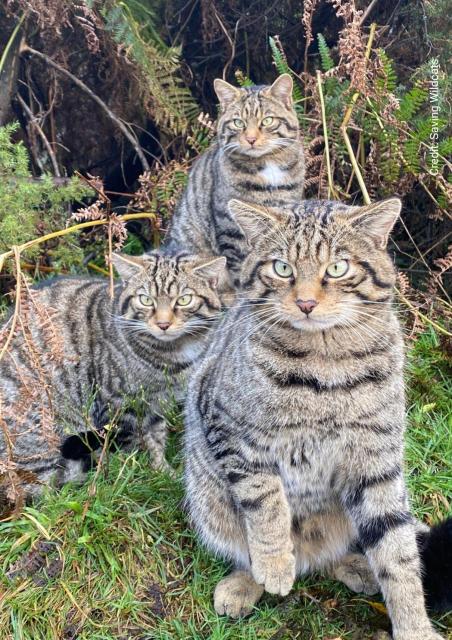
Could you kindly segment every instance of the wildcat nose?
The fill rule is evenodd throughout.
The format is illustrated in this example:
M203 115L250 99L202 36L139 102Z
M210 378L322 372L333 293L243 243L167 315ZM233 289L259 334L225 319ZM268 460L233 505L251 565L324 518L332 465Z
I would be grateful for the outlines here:
M171 323L170 322L166 322L160 321L155 323L157 324L157 326L164 331L165 331L170 327Z
M253 146L257 139L256 137L252 136L246 136L246 139L248 143L252 146Z
M312 311L317 305L318 303L317 301L312 299L308 300L297 299L295 302L299 309L307 315L309 315Z

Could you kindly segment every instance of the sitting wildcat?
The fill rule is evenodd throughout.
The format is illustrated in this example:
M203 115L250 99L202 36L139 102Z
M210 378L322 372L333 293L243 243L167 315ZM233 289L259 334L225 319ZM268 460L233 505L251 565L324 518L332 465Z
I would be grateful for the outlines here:
M233 200L229 209L248 240L249 252L242 269L243 300L237 302L211 336L211 343L190 382L186 401L185 452L187 504L193 524L205 545L232 562L235 571L217 585L214 599L216 612L236 617L249 613L264 591L287 595L298 575L327 567L353 588L374 592L380 586L391 618L395 640L432 640L441 638L432 628L425 609L418 545L432 557L431 539L436 537L447 555L441 562L451 565L452 520L448 520L430 535L410 514L403 472L404 394L402 333L391 303L395 272L386 250L387 237L400 212L400 200L391 199L368 206L350 207L336 202L308 201L293 207L293 211L269 210ZM434 576L434 588L443 605L451 606L451 575L446 583ZM363 549L365 556L349 553L353 547Z
M231 198L242 198L267 206L282 206L302 199L304 186L304 154L298 122L292 98L293 79L287 74L283 74L270 86L249 86L237 88L220 79L216 79L214 85L220 104L217 139L194 165L189 175L188 185L177 206L165 242L167 247L182 246L189 252L222 255L227 257L229 278L225 278L224 290L238 288L241 264L247 252L245 240L240 228L229 214L227 204Z
M0 396L3 402L2 416L10 434L0 431L0 464L13 461L13 470L21 478L34 479L24 486L27 494L37 494L42 484L51 481L60 484L68 479L83 477L83 472L89 468L92 450L100 446L105 425L116 421L122 439L137 437L137 417L131 407L126 406L128 394L144 393L146 398L145 411L141 426L141 435L157 466L163 466L166 431L161 404L170 393L180 396L187 371L204 349L208 330L220 311L220 303L216 290L216 281L225 267L225 258L195 257L182 254L169 257L156 252L142 258L114 255L113 260L121 279L114 289L114 300L110 299L106 281L86 277L60 278L44 283L32 291L32 307L49 310L49 322L43 322L42 313L28 314L29 322L28 333L17 334L0 365ZM41 355L39 364L48 388L42 388L42 397L24 408L24 385L30 387L41 384L42 380L30 366L30 348L25 343L32 336L32 353ZM62 341L62 357L56 362L48 355L51 350L49 325L55 340ZM47 425L50 409L54 412L53 429Z

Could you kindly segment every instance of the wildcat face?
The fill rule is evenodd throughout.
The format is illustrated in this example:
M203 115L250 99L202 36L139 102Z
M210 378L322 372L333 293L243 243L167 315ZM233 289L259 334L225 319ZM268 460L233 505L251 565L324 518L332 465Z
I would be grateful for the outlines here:
M226 152L239 154L254 158L258 158L268 154L272 154L283 148L295 143L299 140L298 120L292 103L292 78L287 74L283 74L270 86L256 86L237 88L220 79L216 79L214 83L215 90L220 101L221 113L218 125L218 140L220 145Z
M266 316L267 320L304 331L322 331L338 325L347 326L365 322L370 315L377 314L381 304L389 303L395 280L395 271L386 249L388 235L400 212L401 202L396 198L363 207L349 207L340 203L324 201L306 201L294 206L292 211L269 211L235 200L229 203L230 211L244 232L252 249L243 266L242 285L249 297L261 303L260 311Z
M113 262L123 281L123 287L119 300L120 317L124 325L134 329L148 332L155 338L161 341L171 341L185 334L193 334L205 328L219 313L221 305L216 289L217 280L225 269L226 258L208 257L203 258L184 255L171 257L156 252L139 258L130 256L113 255Z

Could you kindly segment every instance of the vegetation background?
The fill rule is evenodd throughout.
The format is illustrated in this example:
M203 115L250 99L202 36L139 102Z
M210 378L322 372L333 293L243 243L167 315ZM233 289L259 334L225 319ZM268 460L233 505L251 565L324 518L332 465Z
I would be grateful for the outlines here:
M159 243L193 162L215 136L216 103L212 80L218 76L236 84L271 83L279 73L290 72L307 156L307 197L336 198L354 204L395 194L403 197L404 212L390 248L399 269L398 304L407 334L410 417L407 451L407 471L416 513L430 523L450 513L452 442L451 394L452 324L451 285L452 250L450 134L452 83L447 71L451 56L452 17L448 0L238 0L4 0L0 7L0 314L5 314L16 291L16 309L30 282L64 272L109 276L108 255L114 244L135 255ZM68 486L0 522L0 639L254 639L353 640L387 638L388 624L381 601L352 595L338 585L317 577L299 582L289 598L266 597L250 620L233 623L214 615L211 602L214 584L227 568L199 548L184 520L181 482L149 471L145 456L114 455L106 458L85 487ZM180 471L178 447L181 419L176 408L168 407L168 418L174 430L170 455ZM437 163L432 164L432 131L438 134ZM9 333L0 332L0 354L6 350ZM436 620L446 635L450 617ZM0 482L9 482L7 470L0 469Z

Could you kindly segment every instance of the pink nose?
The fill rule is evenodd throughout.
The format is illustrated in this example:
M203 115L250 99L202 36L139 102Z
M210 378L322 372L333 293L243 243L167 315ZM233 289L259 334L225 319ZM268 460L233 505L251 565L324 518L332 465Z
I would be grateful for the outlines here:
M165 331L170 327L171 323L169 322L156 322L157 326L164 331Z
M299 309L307 315L309 315L312 311L317 305L318 303L317 301L312 299L308 300L297 299L295 302Z
M252 146L253 146L257 139L256 137L250 137L246 136L246 139L248 143Z

